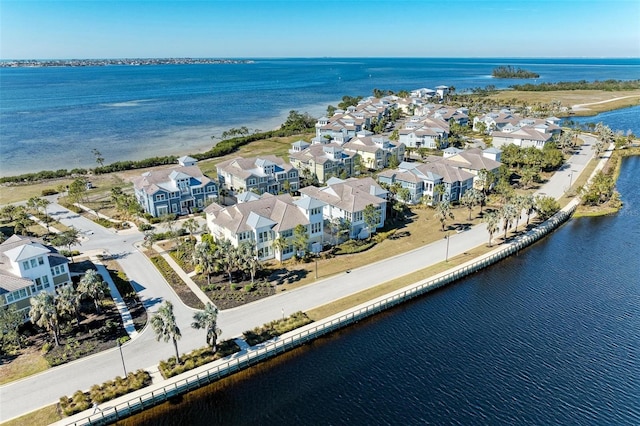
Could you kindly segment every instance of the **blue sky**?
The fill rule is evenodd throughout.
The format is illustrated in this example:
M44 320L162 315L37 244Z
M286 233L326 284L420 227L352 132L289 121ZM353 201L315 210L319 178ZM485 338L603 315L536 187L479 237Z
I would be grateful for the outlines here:
M640 57L640 0L548 0L526 1L454 0L372 1L368 0L220 1L104 1L100 0L62 1L0 0L0 59L12 59L162 57L213 57L217 58L270 57L634 57Z

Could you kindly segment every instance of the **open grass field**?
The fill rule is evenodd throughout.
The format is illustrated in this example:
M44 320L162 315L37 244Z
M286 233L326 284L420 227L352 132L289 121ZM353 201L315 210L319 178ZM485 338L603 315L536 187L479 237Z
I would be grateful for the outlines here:
M577 105L583 105L574 109L575 115L589 116L602 112L631 106L640 105L640 90L618 91L584 90L546 91L518 91L506 90L490 95L490 98L501 101L507 102L513 99L520 102L524 102L530 105L537 103L549 103L553 101L559 101L564 107L573 107Z

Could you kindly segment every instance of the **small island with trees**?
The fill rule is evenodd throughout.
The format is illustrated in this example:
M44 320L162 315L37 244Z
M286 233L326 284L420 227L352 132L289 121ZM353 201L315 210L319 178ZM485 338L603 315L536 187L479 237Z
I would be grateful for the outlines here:
M492 77L505 79L514 78L524 79L533 78L539 78L539 74L520 68L516 68L512 66L499 66L494 68L492 72Z

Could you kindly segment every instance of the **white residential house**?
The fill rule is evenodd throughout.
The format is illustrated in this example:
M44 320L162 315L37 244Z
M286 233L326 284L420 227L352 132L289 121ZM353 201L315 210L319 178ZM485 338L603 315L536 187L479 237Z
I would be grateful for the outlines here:
M492 132L492 146L499 148L511 144L515 145L522 148L534 147L538 149L543 149L546 143L552 140L554 134L548 133L541 133L533 128L531 127L522 127L518 129L510 132L500 132L496 131Z
M353 178L345 180L334 178L329 179L324 187L319 188L314 186L305 187L300 190L302 198L314 199L324 203L323 214L326 221L341 220L348 220L350 224L349 237L364 239L370 234L364 219L364 210L369 205L373 205L377 211L379 220L375 228L377 229L383 226L386 218L387 191L381 188L371 177L359 179Z
M435 186L442 183L443 177L425 168L423 163L412 163L402 162L397 169L391 170L385 170L377 175L378 182L390 185L399 184L401 187L409 190L410 197L408 204L418 204L426 197L433 200Z
M293 237L296 226L300 224L306 227L309 238L309 250L312 243L322 243L324 231L324 223L322 211L324 205L321 201L313 199L304 199L294 200L288 193L274 196L266 192L258 199L226 207L213 203L205 209L207 225L211 233L216 240L227 239L236 247L245 242L251 241L256 244L257 255L260 260L266 260L275 258L279 260L286 260L294 255ZM274 247L274 241L281 236L290 243L281 251Z
M34 238L14 235L0 244L0 306L6 306L15 305L17 310L27 319L30 308L30 298L43 291L54 293L56 288L72 283L67 258L59 254L53 247L47 246Z
M260 195L266 192L273 194L298 191L299 185L299 173L297 169L282 159L273 155L265 155L260 157L243 158L239 157L222 162L217 165L217 171L220 187L238 194L247 191L253 191Z

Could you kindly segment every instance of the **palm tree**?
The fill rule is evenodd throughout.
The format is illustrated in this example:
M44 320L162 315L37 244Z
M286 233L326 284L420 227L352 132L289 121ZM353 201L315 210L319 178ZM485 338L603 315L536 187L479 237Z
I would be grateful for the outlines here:
M96 271L91 269L86 271L85 275L81 278L78 286L78 290L83 296L85 295L93 300L97 313L101 313L101 301L108 292L108 287L107 283L103 281L101 275Z
M237 268L238 262L238 252L236 248L232 245L230 241L226 239L223 239L218 242L216 253L216 256L219 262L220 266L227 274L229 278L229 283L232 284L232 275L233 271Z
M449 200L442 200L436 204L436 212L433 217L437 218L440 222L443 233L445 230L445 223L448 218L453 219L455 218L453 213L451 210L451 206Z
M500 217L503 222L504 238L505 242L507 238L507 233L510 225L511 225L517 214L515 205L511 203L508 203L503 205L500 211Z
M173 312L173 304L169 301L165 301L159 308L157 312L151 317L151 325L156 335L156 340L160 341L161 338L164 342L168 342L170 338L174 346L177 365L181 363L178 350L177 342L181 337L181 333L179 328L177 325L175 316Z
M531 194L527 194L522 197L521 202L521 206L527 216L526 226L527 225L528 227L529 223L531 214L535 212L535 205L536 207L535 197Z
M193 316L194 321L191 325L192 328L197 329L205 329L206 333L206 342L211 348L214 354L217 350L217 341L218 337L221 333L221 331L217 326L218 309L213 304L208 302L205 306L205 310L196 312Z
M488 211L483 217L483 222L485 222L487 227L487 231L489 234L489 247L493 246L492 245L493 236L499 229L499 221L500 219L498 215L495 211Z
M468 209L468 220L471 220L471 215L473 207L478 204L479 195L477 194L480 192L473 188L467 190L460 199L460 203Z
M30 299L31 309L30 307L29 316L32 322L37 325L46 329L52 334L56 346L59 346L60 327L59 322L59 315L54 295L46 291L42 291Z
M70 284L57 288L57 299L56 297L57 308L60 313L72 315L74 316L78 327L80 327L80 314L79 309L82 295Z
M206 274L208 283L210 286L210 278L213 273L217 271L218 263L215 257L215 248L212 249L211 245L204 243L198 245L193 254L193 259L197 266L201 272Z
M280 234L277 238L274 239L272 245L273 249L277 251L279 254L279 259L281 265L283 261L283 254L284 250L289 246L288 241L284 236Z
M241 243L238 250L238 261L240 266L242 270L248 271L251 277L251 283L254 283L255 276L261 265L257 257L255 242L251 241Z
M198 226L198 224L194 218L189 218L191 219L186 220L183 225L183 229L184 229L188 232L190 239L195 231L197 230Z

